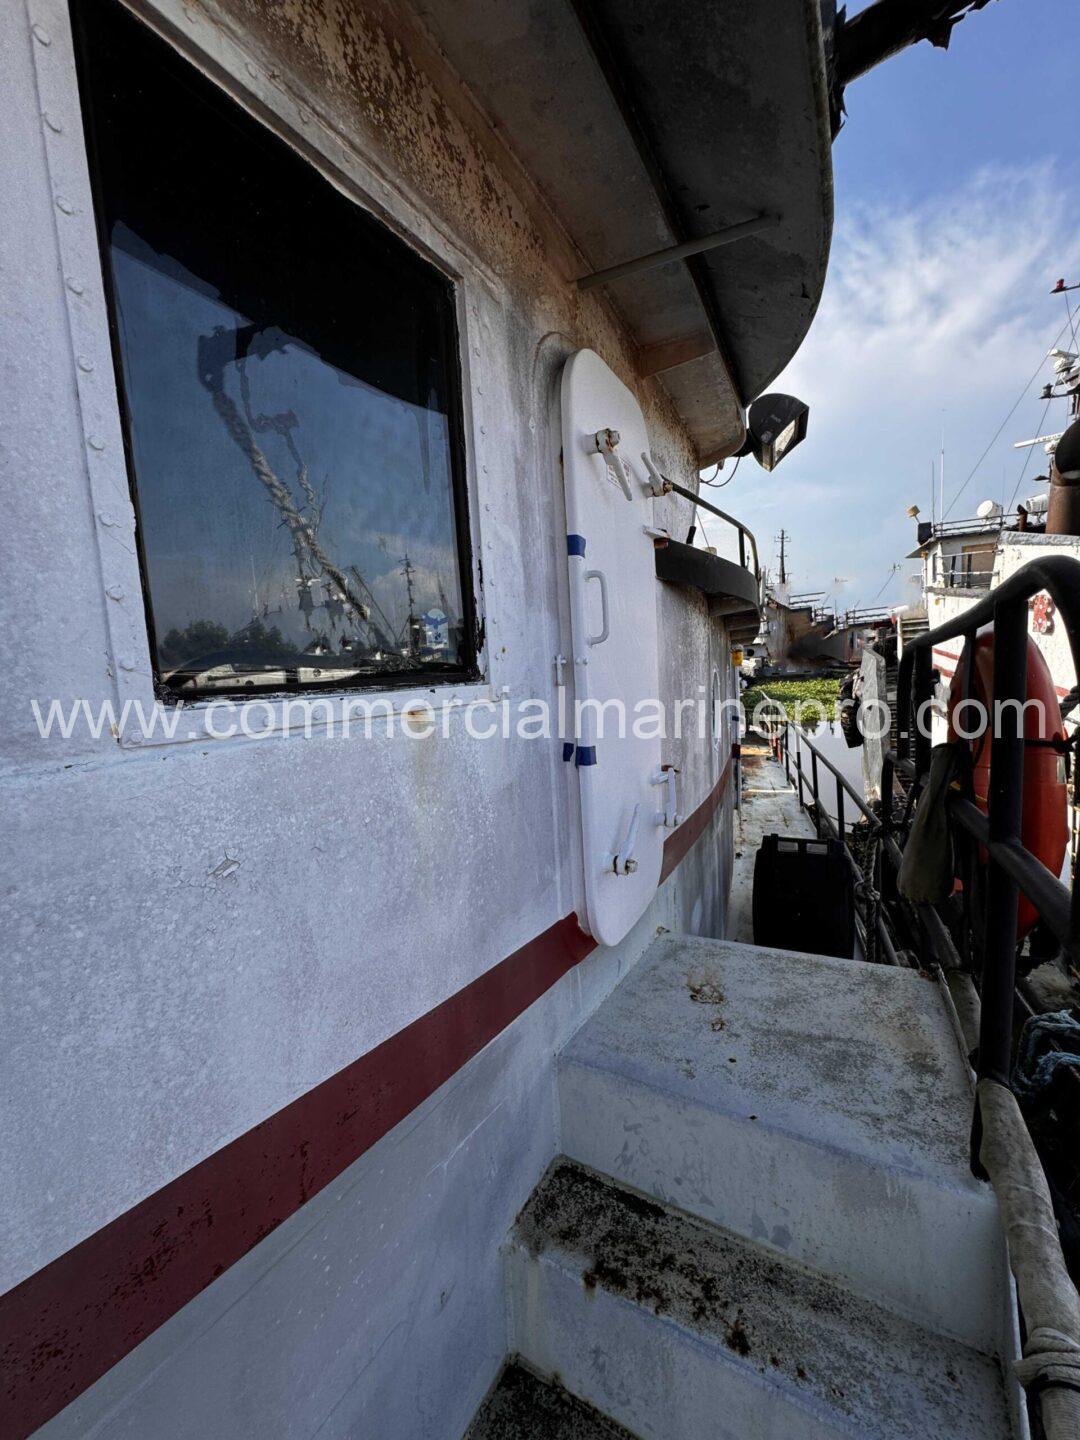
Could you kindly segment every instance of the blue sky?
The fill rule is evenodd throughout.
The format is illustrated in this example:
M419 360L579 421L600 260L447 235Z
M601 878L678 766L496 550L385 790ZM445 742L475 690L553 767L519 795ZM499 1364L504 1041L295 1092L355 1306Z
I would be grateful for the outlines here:
M994 0L956 28L947 53L921 43L848 87L846 124L834 144L835 230L826 291L810 334L792 364L771 388L793 391L810 404L809 437L770 478L747 458L729 486L706 493L755 529L763 558L771 563L780 526L789 531L794 588L835 591L840 606L904 601L913 595L904 573L889 577L889 567L914 547L914 528L904 511L915 502L928 519L931 469L945 426L947 503L969 473L1067 317L1064 300L1047 294L1059 274L1080 282L1080 151L1076 138L1077 71L1080 66L1080 4L1075 0ZM1044 405L1037 398L1048 369L1038 377L952 510L954 517L972 513L979 500L1010 498L1025 459L1011 442L1038 433ZM1019 492L1030 495L1046 458L1037 450ZM1055 400L1044 428L1059 428L1066 406ZM1080 297L1070 296L1080 334Z

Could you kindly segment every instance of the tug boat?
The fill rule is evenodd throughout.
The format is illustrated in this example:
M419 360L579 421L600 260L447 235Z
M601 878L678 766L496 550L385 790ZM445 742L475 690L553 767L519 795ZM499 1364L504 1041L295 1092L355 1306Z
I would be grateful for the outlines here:
M0 1431L5 1437L442 1440L518 1437L1027 1437L1030 1411L1056 1440L1075 1419L1068 1282L1054 1270L1053 1307L1033 1301L997 1158L972 1173L973 1050L949 987L931 970L759 945L745 926L750 839L807 825L782 766L765 754L743 770L732 650L760 624L761 579L752 535L730 516L730 556L691 547L699 469L745 452L770 471L807 433L806 404L767 391L803 340L823 288L832 218L831 155L846 85L908 43L945 40L968 4L933 5L914 19L886 0L849 19L824 0L664 5L658 0L295 0L22 0L3 9L6 334L4 635L4 1131ZM989 1138L1012 1116L997 1086L978 1101ZM1029 1176L1029 1211L1045 1246L1054 1227Z

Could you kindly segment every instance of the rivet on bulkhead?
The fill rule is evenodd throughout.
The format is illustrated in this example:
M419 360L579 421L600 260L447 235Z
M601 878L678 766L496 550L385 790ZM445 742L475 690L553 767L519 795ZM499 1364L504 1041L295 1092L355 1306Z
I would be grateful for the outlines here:
M42 111L42 117L45 124L52 132L59 134L64 130L61 122L56 119L47 111Z
M74 214L75 208L72 202L65 197L59 196L56 200L57 208L63 213L69 215Z
M136 668L135 662L131 657L125 656L119 659L118 663L120 669L126 672L133 672Z
M88 373L92 371L94 367L92 360L85 356L81 355L77 357L78 368L82 371Z
M47 31L38 23L34 23L31 28L32 33L39 43L48 47L51 43L51 39Z
M114 527L117 523L116 517L110 512L106 510L99 510L97 513L97 518L100 524L107 528Z
M106 588L106 595L111 599L118 602L124 600L124 591L121 585L113 585Z
M258 74L257 68L250 62L245 62L245 68L248 74L252 78L257 78Z
M68 288L73 294L81 296L84 292L84 286L82 281L73 277L69 277L66 282Z
M104 440L100 436L92 435L88 439L88 443L91 449L97 452L102 452L106 448Z

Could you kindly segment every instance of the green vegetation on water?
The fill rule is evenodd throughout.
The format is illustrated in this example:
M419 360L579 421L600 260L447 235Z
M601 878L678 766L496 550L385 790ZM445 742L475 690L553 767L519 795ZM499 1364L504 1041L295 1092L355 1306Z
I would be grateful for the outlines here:
M745 712L751 723L758 703L767 698L781 703L793 720L801 714L803 727L809 731L817 726L813 723L835 718L840 686L840 679L810 678L793 680L774 679L749 687L743 694L742 699Z

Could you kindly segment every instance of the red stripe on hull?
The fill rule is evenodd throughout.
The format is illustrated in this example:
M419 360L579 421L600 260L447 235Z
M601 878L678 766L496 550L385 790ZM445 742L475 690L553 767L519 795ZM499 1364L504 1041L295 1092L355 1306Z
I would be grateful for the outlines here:
M22 1440L60 1411L375 1144L597 946L569 915L385 1042L166 1185L0 1298L0 1433L8 1440ZM729 778L727 767L708 798L665 842L662 878L666 878L698 839L721 802Z
M704 831L723 799L729 780L731 763L729 759L717 783L706 799L666 840L660 879L660 884L670 875Z
M385 1135L596 946L568 916L397 1034L176 1179L22 1283L0 1300L4 1382L0 1405L0 1433L9 1439L29 1434L89 1386Z

